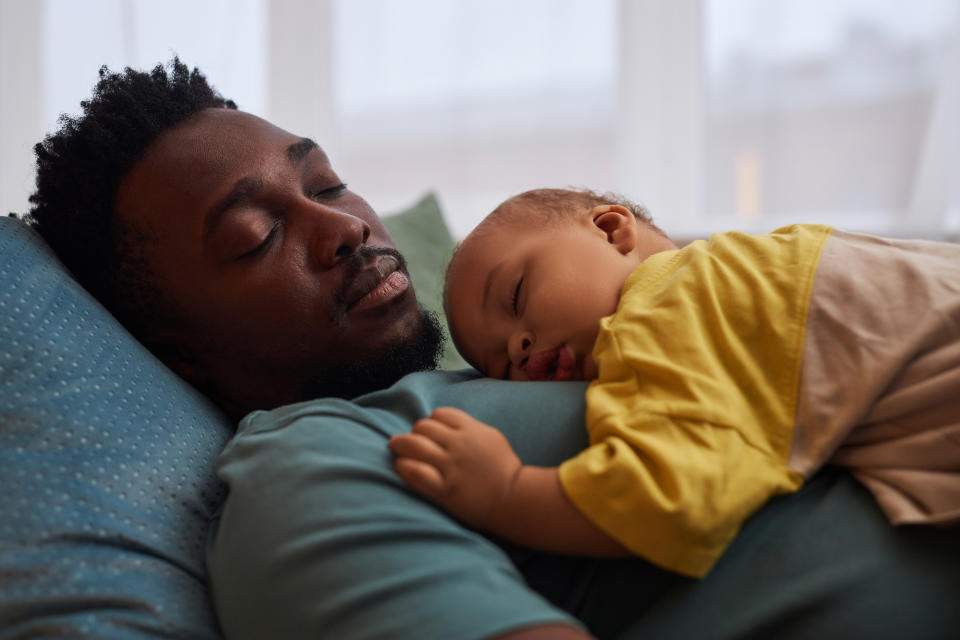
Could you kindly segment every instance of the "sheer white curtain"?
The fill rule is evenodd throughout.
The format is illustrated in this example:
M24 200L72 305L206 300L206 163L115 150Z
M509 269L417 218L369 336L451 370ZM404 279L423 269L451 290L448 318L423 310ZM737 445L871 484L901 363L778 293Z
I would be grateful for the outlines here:
M41 113L43 103L42 86L43 62L43 44L38 36L42 29L43 12L41 3L20 3L13 0L0 0L0 215L24 211L33 182L32 146L44 132Z
M340 149L349 172L361 171L370 188L399 203L410 190L430 186L440 193L457 233L464 233L484 214L507 195L539 185L609 185L614 161L614 134L617 109L616 71L617 61L616 3L611 0L524 1L492 0L447 3L430 0L389 5L374 1L339 1L335 37L338 65L336 112L341 115L343 142ZM379 45L377 54L357 46L350 34L365 33ZM413 6L433 18L426 21L407 11Z
M59 113L78 113L80 101L89 96L102 64L118 71L124 67L151 68L177 54L188 64L202 68L225 95L230 96L250 111L261 112L265 101L266 33L267 3L263 0L0 0L0 213L27 211L34 175L32 146L55 127Z
M405 206L429 188L438 192L455 233L463 235L502 198L529 187L573 185L620 191L648 205L668 232L689 237L728 227L762 231L789 221L826 221L849 228L901 235L946 236L960 231L960 0L431 0L255 0L229 1L88 0L0 1L0 206L22 212L32 185L31 144L54 126L56 112L73 111L95 81L98 65L149 67L176 52L189 64L200 66L220 89L244 108L317 140L327 148L344 178L382 212Z
M689 238L727 227L762 231L790 221L823 221L865 231L903 235L944 236L958 231L957 197L960 111L957 101L959 0L649 0L561 1L327 0L326 13L325 139L348 179L375 204L387 209L404 204L426 187L438 190L456 233L466 233L484 213L508 194L538 185L581 185L620 191L648 205L667 230ZM293 59L278 62L274 76L296 67Z
M957 134L960 105L957 101L958 63L958 3L954 0L916 0L908 3L891 0L708 0L704 1L705 84L705 219L733 219L741 226L754 227L801 219L813 219L886 233L936 235L956 227L949 190L960 175Z

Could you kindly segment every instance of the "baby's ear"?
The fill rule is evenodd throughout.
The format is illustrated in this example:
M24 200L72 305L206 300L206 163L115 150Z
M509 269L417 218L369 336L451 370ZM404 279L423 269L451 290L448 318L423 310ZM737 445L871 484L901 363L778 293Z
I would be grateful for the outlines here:
M637 221L630 209L617 205L600 205L593 208L590 213L590 218L594 226L604 232L608 242L621 253L625 255L634 250L636 246L636 229Z

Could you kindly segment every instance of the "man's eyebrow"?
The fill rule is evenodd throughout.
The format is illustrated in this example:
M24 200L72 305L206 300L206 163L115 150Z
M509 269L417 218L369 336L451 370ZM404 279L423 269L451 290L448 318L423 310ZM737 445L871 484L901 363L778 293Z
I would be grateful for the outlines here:
M211 235L224 217L226 213L239 204L250 201L256 193L263 188L264 182L262 178L252 177L244 177L237 181L229 192L209 209L205 217L204 226L205 235Z
M229 192L208 210L204 223L205 235L210 235L220 223L228 211L237 205L251 200L257 191L263 188L265 181L261 178L248 176L237 181ZM312 150L319 149L319 145L310 138L302 138L287 147L286 156L289 162L295 165L302 161Z
M482 300L482 310L487 308L490 291L495 280L504 263L500 262L494 267L490 271L485 281Z
M291 164L295 165L302 161L313 149L319 149L318 143L309 138L301 138L300 140L292 144L287 148L286 153L287 157Z

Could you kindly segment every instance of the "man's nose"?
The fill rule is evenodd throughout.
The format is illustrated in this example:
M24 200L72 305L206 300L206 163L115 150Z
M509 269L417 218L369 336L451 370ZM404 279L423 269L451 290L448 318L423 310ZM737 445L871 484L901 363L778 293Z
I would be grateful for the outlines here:
M508 343L508 354L514 369L518 369L525 366L535 342L535 337L532 332L525 330L521 330L514 333L511 337Z
M343 259L352 255L366 242L370 234L370 227L365 221L351 214L326 207L321 207L311 215L313 226L312 259L320 268L331 268L337 264Z

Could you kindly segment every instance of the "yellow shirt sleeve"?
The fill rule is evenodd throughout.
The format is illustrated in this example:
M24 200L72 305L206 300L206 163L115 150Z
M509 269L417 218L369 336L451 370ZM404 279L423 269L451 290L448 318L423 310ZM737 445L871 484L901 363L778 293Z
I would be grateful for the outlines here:
M594 352L600 375L587 390L587 422L592 446L559 468L564 491L586 516L630 550L667 569L694 576L705 575L736 534L745 519L773 495L798 489L803 478L786 467L791 443L807 308L817 262L830 228L797 224L760 237L737 233L719 234L678 251L652 255L628 278L616 314L603 320Z

